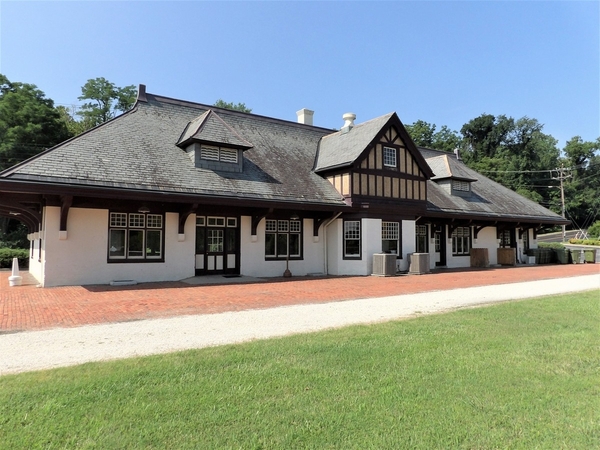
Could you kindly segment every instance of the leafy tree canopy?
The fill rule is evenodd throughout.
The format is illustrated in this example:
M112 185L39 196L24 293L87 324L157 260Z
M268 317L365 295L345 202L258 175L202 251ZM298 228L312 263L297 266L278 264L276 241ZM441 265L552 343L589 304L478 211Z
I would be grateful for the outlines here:
M0 73L0 170L3 170L67 139L70 135L51 99L46 98L44 93L33 84L29 84L9 81L7 77Z
M240 111L246 113L251 113L252 109L248 108L244 103L239 103L235 104L232 102L226 102L222 99L218 99L214 104L213 106L226 109Z
M81 89L82 95L77 98L80 100L90 100L90 102L84 103L80 110L77 114L82 117L83 121L86 125L86 128L95 126L105 122L116 116L117 112L124 112L130 109L134 104L136 99L137 91L134 85L125 86L121 88L110 82L101 76L101 78L89 79Z

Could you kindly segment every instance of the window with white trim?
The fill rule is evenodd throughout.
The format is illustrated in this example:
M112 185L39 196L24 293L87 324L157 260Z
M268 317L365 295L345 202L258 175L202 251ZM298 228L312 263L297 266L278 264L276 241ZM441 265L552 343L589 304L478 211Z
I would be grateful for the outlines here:
M402 255L400 224L400 222L392 222L382 221L382 252L387 253L396 254L400 259Z
M280 259L288 257L291 258L301 258L302 254L301 241L302 243L302 222L299 220L283 220L267 219L265 231L265 257L268 259Z
M389 167L397 167L397 152L395 148L389 147L383 147L383 162L384 166Z
M416 225L415 233L416 241L416 253L428 253L429 249L428 248L428 225Z
M452 250L453 256L465 256L470 254L471 242L471 227L458 227L453 231L452 236Z
M344 258L351 258L361 259L361 220L345 220L343 224L344 228L344 254Z
M163 241L164 219L163 215L159 214L127 213L114 212L110 212L109 219L108 260L113 262L138 261L163 261Z

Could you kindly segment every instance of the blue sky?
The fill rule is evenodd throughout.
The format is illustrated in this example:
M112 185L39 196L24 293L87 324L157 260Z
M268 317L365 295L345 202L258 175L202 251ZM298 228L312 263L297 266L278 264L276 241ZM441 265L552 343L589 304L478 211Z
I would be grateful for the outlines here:
M344 112L357 113L357 124L395 110L407 125L419 119L458 131L468 121L484 113L538 119L544 126L544 131L558 139L560 147L575 134L592 141L600 136L600 1L467 1L305 2L97 1L0 1L0 71L11 80L35 84L58 104L80 104L81 87L89 78L104 77L119 86L145 84L148 92L212 105L218 99L245 103L254 113L295 121L296 111L304 107L315 110L315 125L339 129Z

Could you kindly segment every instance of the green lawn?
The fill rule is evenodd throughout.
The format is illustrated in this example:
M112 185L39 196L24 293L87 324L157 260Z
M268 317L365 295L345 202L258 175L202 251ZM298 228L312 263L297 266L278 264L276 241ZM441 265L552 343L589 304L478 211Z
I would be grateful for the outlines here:
M173 354L0 377L0 449L66 448L251 449L335 448L340 449L508 449L600 449L600 291L503 304L370 326L355 326L337 330Z

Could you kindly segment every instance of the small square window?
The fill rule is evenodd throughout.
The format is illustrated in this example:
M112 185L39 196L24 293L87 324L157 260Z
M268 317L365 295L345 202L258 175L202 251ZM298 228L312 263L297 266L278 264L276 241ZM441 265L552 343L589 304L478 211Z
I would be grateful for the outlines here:
M266 231L271 232L276 232L277 230L277 221L275 220L266 220Z
M227 218L227 227L236 227L237 225L237 218Z
M294 220L290 221L290 232L297 233L299 233L301 229L301 225L300 220Z
M127 225L127 214L125 213L111 213L110 216L110 227L126 227Z
M196 219L196 225L199 226L205 226L205 217L203 216L197 216Z
M145 225L145 214L131 213L129 215L129 227L138 228L143 228Z
M289 230L289 222L286 220L279 220L278 223L278 232L288 232Z
M147 219L147 227L150 228L162 228L162 215L148 214Z

